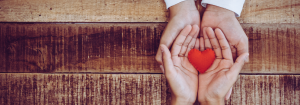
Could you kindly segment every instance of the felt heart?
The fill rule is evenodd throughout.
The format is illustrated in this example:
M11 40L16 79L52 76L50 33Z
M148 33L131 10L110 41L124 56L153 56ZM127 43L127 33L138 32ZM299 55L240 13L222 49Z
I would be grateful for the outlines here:
M213 50L211 49L207 49L204 51L202 51L202 52L196 49L192 49L188 54L188 58L191 64L201 73L203 73L211 66L215 59L215 54Z

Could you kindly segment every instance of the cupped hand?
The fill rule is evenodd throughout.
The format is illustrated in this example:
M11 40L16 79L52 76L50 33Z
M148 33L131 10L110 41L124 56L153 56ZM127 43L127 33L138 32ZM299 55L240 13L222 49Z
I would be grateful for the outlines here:
M229 43L233 58L234 62L235 61L237 57L242 55L244 53L249 53L248 46L248 38L245 33L235 16L235 13L231 11L217 6L211 5L208 4L206 9L203 15L201 26L201 30L203 31L203 28L206 27L212 27L213 29L218 28L224 33L226 38ZM206 48L204 48L204 43L200 43L200 51L202 51ZM229 99L229 98L231 94L231 88L230 90L225 98L226 100ZM203 32L201 32L200 39L201 40L203 40ZM249 62L249 58L247 56L246 62Z
M199 28L200 26L200 15L196 7L195 2L194 0L185 0L169 8L170 12L170 19L162 35L160 42L160 44L166 45L169 49L173 42L183 28L188 25L198 25ZM156 55L156 59L161 66L162 64L162 55L159 46L159 48ZM162 72L164 72L163 70Z
M235 13L231 11L217 6L211 5L208 4L203 16L201 23L201 29L202 31L204 27L209 27L214 28L212 29L219 28L225 35L225 36L229 43L232 53L233 59L235 60L236 58L244 53L249 53L248 48L248 38L245 33L235 16ZM204 50L203 45L199 46L201 47L200 50ZM201 36L203 36L203 32L201 32ZM248 63L248 59L247 57L247 61Z
M184 105L192 104L196 101L198 86L198 72L192 65L189 61L187 57L189 51L193 48L194 48L197 36L199 32L199 27L196 25L190 26L192 25L187 25L180 33L176 39L172 46L171 53L169 50L167 46L163 44L160 45L163 61L162 65L165 72L164 73L166 77L172 91L172 99L171 104L175 104Z
M203 32L204 42L205 48L213 49L215 53L216 57L216 58L212 65L211 66L205 73L199 74L198 100L201 104L208 105L217 105L224 104L224 100L226 95L233 85L237 79L240 71L241 70L243 66L245 61L249 54L246 52L242 54L236 59L235 63L233 63L233 59L231 50L228 41L222 31L218 28L216 28L214 33L213 28L207 27L208 28L204 27Z

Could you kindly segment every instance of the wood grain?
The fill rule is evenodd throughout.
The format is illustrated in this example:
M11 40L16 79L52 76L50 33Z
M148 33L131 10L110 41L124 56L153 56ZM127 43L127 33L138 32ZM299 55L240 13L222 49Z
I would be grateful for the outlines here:
M120 0L0 0L0 22L164 22L168 21L169 14L167 9L163 0L140 0L136 1ZM240 17L238 19L240 23L300 23L300 0L246 0L243 10ZM200 4L202 1L198 0L196 5L200 11L204 10Z
M73 104L99 104L103 105L112 104L148 104L161 104L165 105L170 103L170 90L167 86L166 78L161 74L43 74L39 73L35 74L9 73L0 73L0 103L8 105L13 104ZM299 103L300 85L300 75L240 75L238 80L233 87L232 97L225 103L235 105L243 105L247 104L251 105L255 104L262 105L281 105L286 104L290 105Z
M300 23L300 1L298 0L246 0L245 4L244 2L243 10L240 17L238 19L240 23Z
M300 73L300 65L299 67L300 60L300 56L296 53L300 51L300 24L243 24L242 26L249 39L250 62L244 66L243 73L252 73L262 71L260 72L267 73Z
M3 22L159 22L166 21L168 12L166 8L163 0L144 0L140 1L128 0L0 0L0 21Z
M16 24L10 23L6 24L2 23L0 26L0 59L0 72L25 72L38 73L61 72L82 72L121 73L162 73L154 58L157 50L161 35L166 24L164 23L124 23L78 24ZM300 51L300 24L241 24L249 38L250 62L245 65L241 73L280 73L300 74L300 55L296 53Z
M102 23L104 24L1 24L1 45L1 58L0 63L1 72L128 72L145 72L158 73L160 70L156 63L154 56L156 53L162 32L164 28L165 24L156 23L136 24L132 24L128 23L124 24L108 24Z

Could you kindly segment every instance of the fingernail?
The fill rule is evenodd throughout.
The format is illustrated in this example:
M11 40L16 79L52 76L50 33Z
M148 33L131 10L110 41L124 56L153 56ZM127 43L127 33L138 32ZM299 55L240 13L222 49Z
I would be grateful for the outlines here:
M161 52L163 53L164 52L162 47L160 47Z
M163 73L164 73L164 69L162 65L160 65L160 68Z
M244 60L245 62L249 62L249 54L248 52Z

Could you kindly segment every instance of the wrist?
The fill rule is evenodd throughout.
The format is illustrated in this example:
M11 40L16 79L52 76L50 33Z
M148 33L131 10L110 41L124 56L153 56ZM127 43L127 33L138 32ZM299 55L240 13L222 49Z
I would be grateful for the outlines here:
M221 15L224 14L234 16L235 18L235 13L234 12L224 8L218 6L207 4L206 12L207 11L218 13L223 13L219 15Z
M174 96L172 96L171 99L171 105L193 105L194 102L190 101L186 99L179 98Z
M174 17L175 16L179 13L184 12L194 11L198 11L196 5L195 6L195 1L193 0L186 0L184 1L183 1L177 4L170 7L169 6L170 13L170 17Z
M209 99L202 100L204 101L200 101L198 102L202 104L200 105L204 104L202 105L224 105L225 103L224 97L222 100L221 98L219 99L207 98Z

